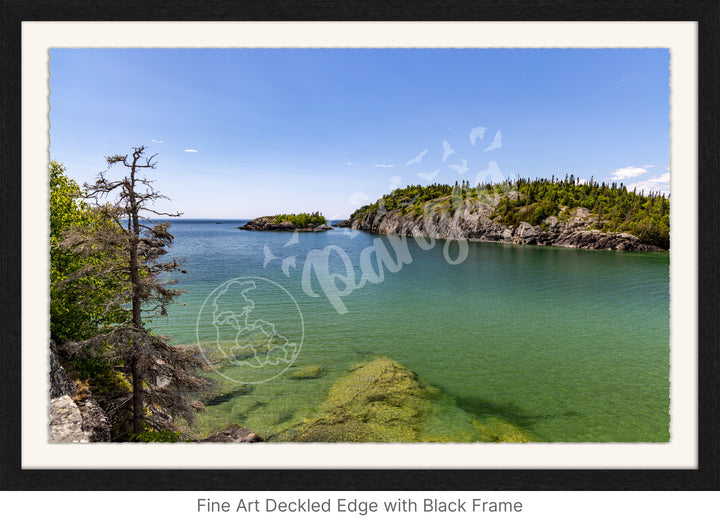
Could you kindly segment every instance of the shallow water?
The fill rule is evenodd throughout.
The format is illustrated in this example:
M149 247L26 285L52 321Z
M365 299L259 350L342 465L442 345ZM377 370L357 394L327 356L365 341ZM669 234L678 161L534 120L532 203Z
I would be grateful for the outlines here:
M540 441L581 442L654 442L669 441L669 254L644 254L470 242L463 262L453 266L447 261L459 255L456 241L445 254L443 240L428 248L406 239L407 259L401 269L379 276L377 261L372 259L373 279L337 298L334 305L323 291L315 271L308 274L311 290L302 286L309 251L335 246L327 262L336 291L344 291L350 264L355 286L362 280L361 253L374 243L394 254L389 238L343 229L320 233L245 232L237 229L243 220L174 220L170 231L176 236L171 255L185 258L186 274L178 274L178 287L186 291L169 309L169 317L151 321L156 333L172 335L176 343L198 343L214 351L213 360L224 358L209 375L217 382L217 396L200 416L195 431L199 436L235 421L269 437L310 414L324 399L331 384L350 367L380 354L392 358L444 392L426 425L432 433L458 441L478 440L472 423L504 422ZM292 375L309 366L322 366L319 377L295 379ZM270 355L258 353L274 332ZM268 356L278 364L262 363Z

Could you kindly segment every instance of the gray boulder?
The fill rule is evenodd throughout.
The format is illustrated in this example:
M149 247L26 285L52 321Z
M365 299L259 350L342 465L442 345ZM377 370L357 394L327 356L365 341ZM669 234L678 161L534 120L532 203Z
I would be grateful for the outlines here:
M52 442L109 442L111 435L111 426L110 421L87 387L80 389L60 364L57 355L56 344L51 339L50 346L50 433Z
M262 440L258 435L247 428L244 428L233 424L225 429L210 436L204 439L200 440L200 442L211 442L234 443L244 443L261 442Z
M89 437L83 429L83 419L80 411L69 395L63 395L59 397L52 399L50 403L50 442L55 443L89 442Z
M89 390L83 390L82 394L76 398L76 403L82 418L82 430L87 435L89 442L109 442L111 438L111 425L110 421L105 413L93 397Z

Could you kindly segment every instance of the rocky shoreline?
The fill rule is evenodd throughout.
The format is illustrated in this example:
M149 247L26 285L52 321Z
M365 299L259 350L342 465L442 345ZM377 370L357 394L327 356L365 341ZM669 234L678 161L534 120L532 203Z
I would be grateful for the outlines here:
M319 224L310 223L304 227L299 227L288 221L276 223L275 220L276 216L263 216L251 220L244 225L237 227L241 230L256 231L277 231L322 232L333 229L328 224Z
M534 245L576 248L646 252L665 250L656 246L645 244L636 236L626 233L605 232L596 228L599 219L587 209L581 207L571 210L563 209L559 216L549 216L536 226L524 221L515 226L504 225L492 217L501 196L487 201L472 198L463 200L452 211L448 198L437 198L426 203L421 214L404 213L400 210L385 211L380 201L377 208L351 218L350 228L383 235L395 235L441 239L465 239L475 241L497 242L524 245Z
M111 423L106 413L96 401L86 384L71 378L58 359L58 353L55 343L50 340L50 359L49 421L49 443L90 443L111 441ZM182 440L198 443L253 443L265 440L249 429L233 424L203 439L186 437Z

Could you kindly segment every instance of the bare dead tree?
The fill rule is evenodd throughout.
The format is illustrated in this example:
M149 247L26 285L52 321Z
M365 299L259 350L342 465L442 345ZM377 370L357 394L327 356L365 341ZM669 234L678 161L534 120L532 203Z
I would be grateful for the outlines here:
M153 189L152 181L141 174L143 170L156 168L155 155L145 156L145 146L134 147L131 155L116 155L107 157L108 168L99 174L94 184L86 184L87 197L95 201L97 212L109 220L103 229L93 231L76 229L67 234L62 246L81 254L103 254L103 268L86 267L68 279L84 274L101 272L127 285L106 309L114 309L124 306L129 312L126 320L85 341L65 344L66 351L74 355L88 349L103 349L105 355L122 363L132 380L132 427L134 435L143 433L143 422L155 429L172 428L172 417L180 417L191 422L195 413L187 396L205 387L206 382L192 373L203 364L198 348L171 346L168 338L155 335L144 327L144 317L151 315L167 315L166 308L182 291L169 287L177 281L162 279L165 274L180 269L180 262L176 259L160 260L174 239L168 231L170 223L151 221L146 215L177 217L181 213L167 213L153 209L155 201L168 198ZM105 176L114 165L123 165L129 173L121 179L111 180Z

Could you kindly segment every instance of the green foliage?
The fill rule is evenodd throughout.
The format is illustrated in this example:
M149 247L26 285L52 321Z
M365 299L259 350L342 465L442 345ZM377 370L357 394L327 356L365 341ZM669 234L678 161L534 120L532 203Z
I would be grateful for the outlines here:
M51 337L57 341L86 339L95 334L101 326L121 321L124 316L120 310L106 310L107 300L117 294L124 287L109 280L100 270L110 264L108 256L101 253L88 257L80 256L60 246L69 228L81 228L91 231L107 227L107 222L83 200L83 193L78 184L66 175L64 166L52 160L50 167L50 319ZM82 270L93 267L98 271L77 276Z
M319 211L311 213L285 214L280 214L275 216L274 223L279 224L285 222L289 222L299 228L304 228L313 223L316 226L325 224L327 220Z
M520 199L507 201L507 209L513 211L515 224L522 221L537 225L548 216L558 215L561 209L565 208L566 214L580 206L588 210L598 219L596 227L608 232L626 232L637 236L642 242L667 249L670 243L669 236L670 231L669 216L670 207L669 199L659 193L651 193L647 195L628 190L624 184L600 184L592 180L586 183L578 183L572 175L563 179L540 179L534 180L518 179L514 184L514 189L520 192Z
M400 209L404 213L410 213L416 216L422 213L423 209L423 204L434 199L451 195L453 191L453 187L445 184L433 184L428 186L417 185L409 186L405 188L393 190L390 194L384 195L378 202L364 206L355 211L350 217L350 222L366 217L369 213L376 214L378 210L387 211Z
M432 184L424 187L417 185L395 190L381 198L378 202L361 207L352 214L350 220L363 219L372 214L379 214L385 211L396 210L415 216L422 214L428 201L448 197L448 203L443 205L452 215L463 199L474 199L487 203L498 200L491 218L506 225L517 226L522 220L536 226L548 217L555 216L562 220L567 219L573 210L582 207L589 210L596 220L595 228L610 232L626 232L637 236L642 242L669 249L669 199L659 193L646 194L629 191L623 183L609 185L592 181L580 183L571 175L561 179L530 179L507 180L501 183L484 184L473 187L466 181L453 185Z
M155 430L146 425L145 424L142 432L136 434L131 432L130 436L130 440L136 442L156 442L175 443L183 440L180 432L170 430L166 429L162 430Z
M77 357L67 361L66 364L74 377L86 382L91 391L102 406L112 405L112 399L118 397L126 397L131 388L127 380L119 370L118 365L109 360L101 354L96 353Z
M368 213L372 212L376 212L378 208L378 203L373 204L365 205L361 207L352 213L349 220L351 224L355 219L361 219L367 216Z

